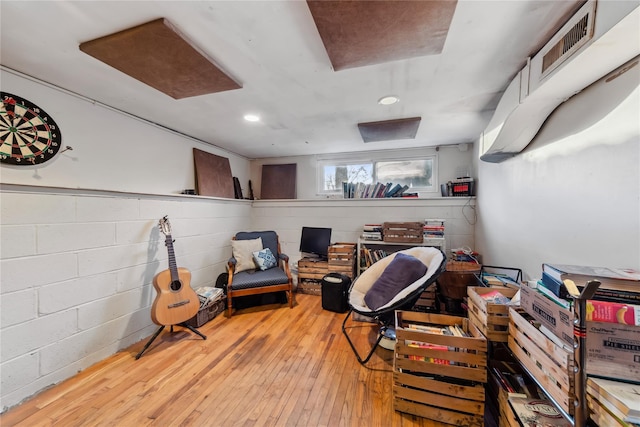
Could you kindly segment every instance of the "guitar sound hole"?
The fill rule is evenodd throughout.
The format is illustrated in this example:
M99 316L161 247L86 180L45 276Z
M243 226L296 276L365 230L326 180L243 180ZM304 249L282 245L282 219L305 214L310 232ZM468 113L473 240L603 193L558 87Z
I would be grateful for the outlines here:
M173 281L170 286L170 289L173 291L179 291L182 286L181 282L179 281Z

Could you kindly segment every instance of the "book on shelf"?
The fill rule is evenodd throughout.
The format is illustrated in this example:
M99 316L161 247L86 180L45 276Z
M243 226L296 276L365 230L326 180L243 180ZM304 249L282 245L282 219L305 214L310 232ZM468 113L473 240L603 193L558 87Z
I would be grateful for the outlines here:
M361 234L361 238L364 240L378 241L382 241L383 240L382 233L380 232L368 232L366 231Z
M425 219L423 230L423 234L425 238L430 238L435 237L440 238L444 237L445 229L445 220L441 219Z
M636 424L640 423L640 385L612 380L593 377L587 378L587 393L591 395L610 411L614 414L620 414L622 421Z
M385 197L393 197L395 193L396 193L401 190L402 186L401 184L395 184L385 195Z
M381 232L383 228L383 226L382 224L372 223L367 223L369 224L364 224L363 229L363 231L368 232Z

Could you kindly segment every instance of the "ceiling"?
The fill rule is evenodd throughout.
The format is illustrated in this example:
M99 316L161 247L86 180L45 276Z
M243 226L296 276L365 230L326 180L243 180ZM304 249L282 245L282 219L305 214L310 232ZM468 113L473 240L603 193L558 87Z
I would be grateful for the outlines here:
M407 40L413 33L396 17L382 23L359 11L350 15L356 23L342 25L321 35L306 1L9 1L0 2L1 65L248 158L260 158L449 145L475 141L487 125L503 91L528 58L537 52L582 2L522 0L504 1L459 0L455 6L447 32L446 24L431 32L436 50L413 49L405 59L379 55L367 62L360 52L355 66L342 63L334 67L328 53L335 47L324 48L331 33L357 27L372 30L366 39L380 44L378 51L401 52L389 42ZM80 44L152 21L162 18L224 72L240 88L177 99L127 75L79 49ZM396 120L421 118L414 138L364 142L357 124ZM387 95L397 95L401 101L392 105L378 105L378 100ZM343 13L324 13L324 23L347 16ZM260 115L260 121L251 123L242 118L249 113ZM392 2L404 9L413 2ZM430 33L422 30L417 36Z

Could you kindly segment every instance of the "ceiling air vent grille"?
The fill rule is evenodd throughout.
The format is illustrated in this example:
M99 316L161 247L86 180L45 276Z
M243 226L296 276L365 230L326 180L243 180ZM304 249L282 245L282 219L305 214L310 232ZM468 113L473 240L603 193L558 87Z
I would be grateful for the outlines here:
M588 41L593 37L593 10L589 10L587 14L582 17L571 27L561 37L548 51L543 57L542 66L542 73L541 77L544 77L563 62Z

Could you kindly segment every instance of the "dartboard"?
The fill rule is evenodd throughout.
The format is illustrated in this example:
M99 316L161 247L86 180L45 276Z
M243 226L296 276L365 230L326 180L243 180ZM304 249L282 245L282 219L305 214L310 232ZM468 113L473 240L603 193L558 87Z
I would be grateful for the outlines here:
M55 156L61 145L61 133L54 120L43 110L34 104L20 97L4 92L0 92L2 103L0 114L0 161L4 163L16 165L34 165L43 163Z

